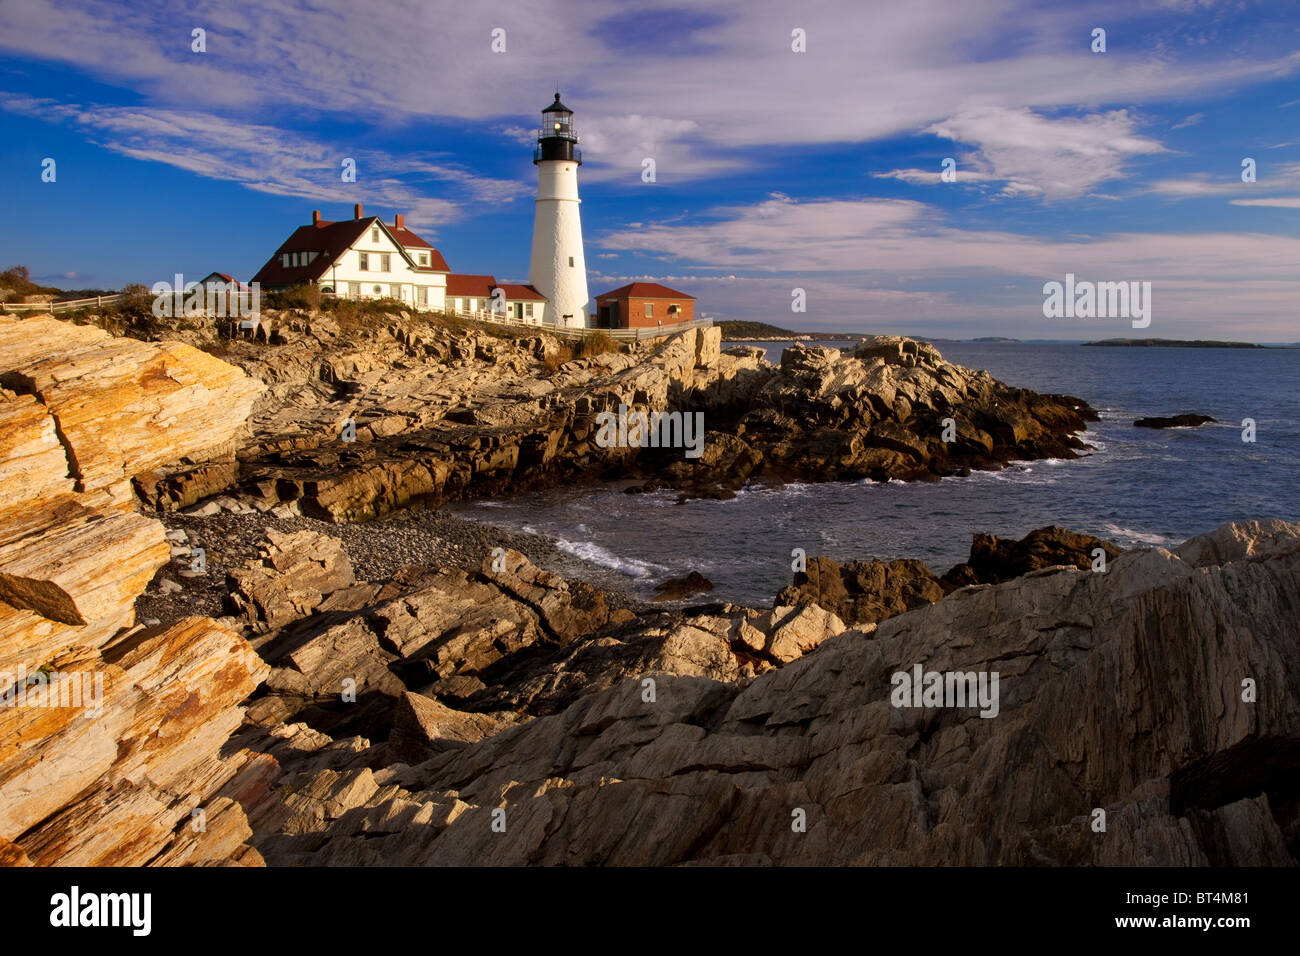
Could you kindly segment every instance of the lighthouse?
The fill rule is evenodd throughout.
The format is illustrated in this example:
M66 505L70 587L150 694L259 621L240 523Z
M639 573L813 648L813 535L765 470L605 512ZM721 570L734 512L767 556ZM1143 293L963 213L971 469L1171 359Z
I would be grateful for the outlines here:
M583 327L587 325L589 301L579 208L577 170L581 163L571 111L563 105L557 91L554 101L542 111L542 123L533 162L539 170L529 276L529 283L548 299L551 315L558 326Z

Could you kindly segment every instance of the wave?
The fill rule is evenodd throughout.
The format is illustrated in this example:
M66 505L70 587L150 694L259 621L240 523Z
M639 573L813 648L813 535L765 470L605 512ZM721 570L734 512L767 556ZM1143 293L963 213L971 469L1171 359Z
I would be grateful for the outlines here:
M1168 536L1152 533L1139 532L1133 529L1120 526L1112 522L1106 522L1103 527L1108 536L1130 542L1158 546L1167 544L1171 541Z
M556 538L554 542L556 547L578 559L617 572L634 579L642 579L660 576L671 569L651 562L621 557L594 542L586 541L573 542L563 538Z

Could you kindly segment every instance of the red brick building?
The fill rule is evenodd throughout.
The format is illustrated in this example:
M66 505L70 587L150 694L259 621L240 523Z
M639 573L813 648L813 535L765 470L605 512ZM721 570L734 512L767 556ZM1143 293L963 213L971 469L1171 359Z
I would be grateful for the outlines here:
M596 328L652 328L694 320L694 297L654 282L633 282L596 297Z

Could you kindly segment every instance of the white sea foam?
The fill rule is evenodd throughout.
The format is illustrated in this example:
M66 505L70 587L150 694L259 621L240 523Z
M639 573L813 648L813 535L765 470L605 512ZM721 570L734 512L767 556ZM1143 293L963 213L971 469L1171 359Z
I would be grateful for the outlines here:
M572 542L562 538L555 538L555 545L561 550L583 561L618 572L628 577L639 579L657 576L669 570L664 566L650 562L621 557L594 542L586 541Z
M1122 541L1157 546L1166 544L1170 540L1167 536L1151 533L1140 532L1133 529L1122 527L1112 522L1108 522L1103 526L1107 535L1113 538L1117 538Z

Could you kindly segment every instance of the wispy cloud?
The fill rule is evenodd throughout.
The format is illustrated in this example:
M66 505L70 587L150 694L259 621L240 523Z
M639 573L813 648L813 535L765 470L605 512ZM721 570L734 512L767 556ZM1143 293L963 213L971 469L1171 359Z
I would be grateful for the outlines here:
M1137 120L1125 110L1051 118L1024 108L983 107L964 110L926 129L929 133L977 147L970 160L990 178L1006 182L1006 191L1016 194L1031 192L1052 200L1074 198L1089 193L1097 184L1122 177L1127 158L1164 151L1161 143L1137 133Z
M1230 204L1240 206L1270 207L1300 209L1300 197L1271 197L1269 198L1247 199L1238 199L1230 200Z
M1092 237L1047 238L1002 231L957 229L943 223L937 210L911 201L862 199L810 202L770 199L754 206L711 210L709 223L648 226L607 235L596 242L602 248L670 256L670 261L753 273L755 278L783 277L774 288L784 287L787 307L790 287L824 281L860 291L875 290L856 304L857 314L884 319L888 310L867 307L889 291L909 296L926 291L908 286L937 285L950 287L969 277L1006 276L1023 280L1013 312L1030 319L1042 302L1041 283L1070 273L1097 280L1151 280L1159 291L1165 318L1176 318L1188 328L1221 322L1226 302L1234 315L1265 320L1279 333L1286 324L1285 289L1294 297L1294 263L1300 260L1300 238L1257 233L1200 232L1188 234L1126 233ZM958 310L964 315L992 308L982 294Z
M1300 52L1244 53L1233 44L1175 45L1171 37L1156 55L1115 50L1100 58L1087 53L1088 27L1101 16L1120 30L1125 16L1109 4L1086 4L1050 17L1028 0L966 0L958 17L948 2L921 0L893 7L840 0L792 10L780 0L718 0L705 18L670 0L649 0L632 11L615 0L489 0L466 16L461 1L377 2L307 9L293 0L244 0L201 10L175 0L133 8L129 17L111 0L28 0L0 3L0 49L60 63L137 92L149 107L204 111L245 110L270 127L273 114L329 115L384 124L436 117L516 125L536 107L534 91L560 81L580 105L590 177L617 178L639 170L645 156L655 157L664 181L725 176L770 160L753 146L857 143L931 127L975 147L1014 193L1036 190L1048 198L1076 195L1120 173L1124 160L1153 149L1125 111L1048 119L1044 113L1089 104L1173 101L1288 75L1300 68ZM190 52L190 30L207 29L207 53ZM790 35L793 25L806 31L807 53L792 53ZM1027 136L1038 147L1024 160L1015 159L1016 136ZM505 53L491 51L492 29L506 30ZM1089 133L1104 137L1103 149L1089 150ZM1052 134L1066 138L1057 151L1046 144Z
M0 93L0 109L28 116L59 120L82 131L89 141L120 154L147 161L163 163L207 177L239 183L256 191L329 203L347 203L360 200L405 211L413 227L431 227L458 217L460 201L430 197L420 186L431 181L454 183L461 200L495 203L509 201L530 191L523 183L479 176L459 167L368 149L326 144L297 132L290 134L270 126L232 121L209 113L181 110L71 105L25 96ZM340 176L345 157L356 161L357 182L345 183Z

